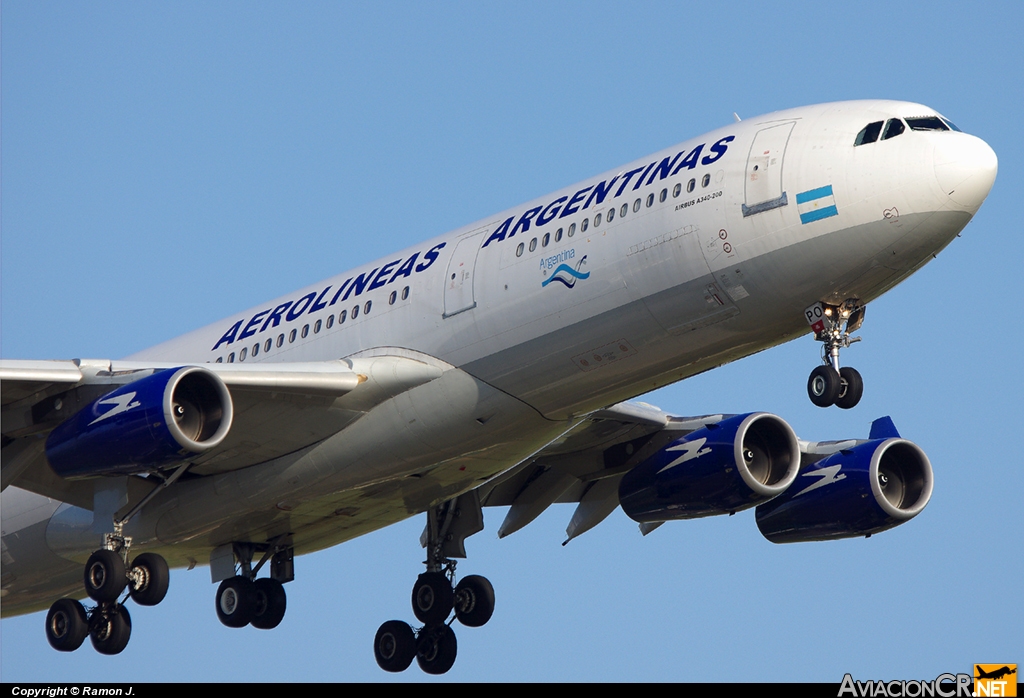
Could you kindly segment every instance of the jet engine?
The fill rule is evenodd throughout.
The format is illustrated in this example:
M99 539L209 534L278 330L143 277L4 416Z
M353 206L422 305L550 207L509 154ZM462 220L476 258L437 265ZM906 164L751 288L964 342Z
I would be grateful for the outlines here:
M779 417L764 412L733 416L690 433L670 443L624 476L619 487L620 504L627 515L641 523L694 518L734 512L749 508L783 493L795 480L800 464L800 453L796 437L791 427Z
M53 470L62 477L73 478L146 472L195 456L220 444L230 429L233 411L230 393L221 379L211 371L200 367L183 367L159 371L121 387L97 399L51 431L46 442L46 455Z
M874 534L896 526L916 516L927 504L932 493L933 479L931 466L926 454L916 445L899 437L867 441L830 455L801 469L795 483L780 496L757 507L756 520L761 533L774 543L828 540Z

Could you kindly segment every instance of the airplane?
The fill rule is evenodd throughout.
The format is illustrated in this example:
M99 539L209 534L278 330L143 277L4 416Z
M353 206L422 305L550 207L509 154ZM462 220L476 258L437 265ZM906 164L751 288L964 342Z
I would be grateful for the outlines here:
M755 510L757 527L768 540L779 543L870 536L909 521L927 505L934 483L929 457L886 417L875 420L866 439L801 441L783 418L764 412L680 417L631 398L813 332L822 357L807 379L808 397L817 407L855 408L865 381L839 358L864 321L866 305L910 276L959 235L992 190L998 159L990 147L926 105L870 99L809 106L743 120L276 299L123 359L2 360L2 612L6 616L48 609L44 628L51 647L73 652L89 637L98 652L117 655L129 643L132 623L126 602L157 605L166 595L170 568L209 564L218 617L228 627L274 628L285 615L295 556L326 548L424 513L425 568L411 591L416 627L400 619L383 623L374 639L375 659L384 671L405 671L415 660L426 673L444 674L457 659L454 623L482 627L494 613L494 589L482 575L455 576L466 538L483 529L482 507L508 506L498 537L519 531L554 503L576 503L565 543L589 530L619 507L647 534L665 522Z

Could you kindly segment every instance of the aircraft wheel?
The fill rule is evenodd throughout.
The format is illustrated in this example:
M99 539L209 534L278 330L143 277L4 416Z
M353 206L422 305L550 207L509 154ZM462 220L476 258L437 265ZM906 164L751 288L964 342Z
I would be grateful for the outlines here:
M442 572L426 572L419 575L412 594L412 603L415 617L427 625L440 625L447 619L453 609L453 590L449 580Z
M840 389L840 375L832 366L822 365L815 368L810 374L807 387L808 394L813 404L820 407L829 407L835 403Z
M90 634L93 645L97 652L108 655L117 655L125 649L130 639L131 631L131 618L126 608L120 604L116 604L110 609L98 609L94 617Z
M841 385L838 395L835 402L836 406L842 409L850 409L858 404L863 394L863 379L857 370L850 367L842 367L839 372Z
M286 609L286 593L281 582L271 578L261 578L256 580L254 584L255 602L252 619L250 622L253 627L261 629L271 629L277 627L283 619Z
M391 672L402 672L410 666L417 653L417 645L415 636L411 627L403 621L392 620L382 624L378 630L374 642L374 652L377 663L383 670Z
M480 627L487 623L494 611L495 597L493 587L487 578L477 575L471 575L462 579L455 588L454 597L454 608L457 620L464 625L470 627Z
M67 598L62 598L52 604L46 618L46 636L49 643L55 650L69 652L78 649L89 634L89 628L87 616L84 608L79 601Z
M126 586L127 580L124 562L118 553L104 548L93 553L88 560L85 567L84 578L85 589L89 597L100 603L115 602Z
M256 595L254 585L250 579L240 576L235 576L222 581L217 591L216 598L216 611L219 619L225 626L239 628L249 624L252 619L256 604Z
M448 626L442 625L434 628L428 627L422 631L417 654L417 661L421 669L426 673L436 675L443 674L450 670L454 663L457 655L457 643L454 631Z
M155 606L163 600L168 590L169 582L169 572L167 563L163 557L154 553L143 553L134 559L132 563L129 587L130 596L138 604L144 606Z

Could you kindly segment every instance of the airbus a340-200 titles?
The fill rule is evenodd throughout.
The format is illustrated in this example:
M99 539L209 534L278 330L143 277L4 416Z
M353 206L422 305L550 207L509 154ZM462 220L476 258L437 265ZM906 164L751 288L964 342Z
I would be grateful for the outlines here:
M412 590L416 628L401 620L383 623L373 643L377 661L385 671L402 671L415 660L428 673L445 673L456 660L455 620L468 627L486 624L494 608L494 591L485 577L454 574L466 537L482 529L482 506L509 505L499 536L517 531L554 502L578 502L566 532L569 540L596 525L619 505L647 531L665 522L755 508L760 532L776 543L868 535L896 526L919 513L932 495L932 468L923 450L900 436L889 418L876 419L866 440L800 441L783 418L762 412L682 418L627 399L811 332L821 341L823 361L810 374L807 391L815 405L852 408L863 393L862 377L839 359L864 319L865 305L919 269L964 229L993 186L998 161L989 146L925 105L891 101L857 101L805 107L741 121L240 313L122 360L2 361L3 613L16 614L47 608L45 635L56 650L75 651L89 635L96 650L113 655L127 646L132 627L126 602L159 604L168 588L168 566L210 564L218 617L228 626L272 628L283 620L294 555L335 545L414 515L425 515L426 568Z

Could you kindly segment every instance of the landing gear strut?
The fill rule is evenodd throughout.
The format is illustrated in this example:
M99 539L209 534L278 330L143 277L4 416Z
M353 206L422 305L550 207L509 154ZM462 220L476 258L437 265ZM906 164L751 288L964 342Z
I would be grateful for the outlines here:
M470 575L455 584L456 557L465 557L464 539L483 528L479 499L475 491L427 511L427 527L420 541L427 550L426 571L418 577L412 592L413 615L425 625L415 630L405 621L393 620L381 624L374 641L374 653L379 667L390 672L401 672L410 666L414 657L424 673L443 674L453 667L457 654L457 641L452 625L456 620L468 627L481 627L491 618L494 608L494 591L490 582L482 576Z
M839 359L840 349L848 347L862 338L849 336L863 325L865 309L856 299L848 299L838 306L818 302L805 311L805 316L815 333L815 339L823 343L822 356L823 364L815 368L810 374L807 385L808 395L812 403L820 407L829 407L833 404L842 409L850 409L859 403L863 393L863 381L859 372L850 367L840 367Z
M220 621L228 627L239 628L249 625L259 629L272 629L280 624L286 612L287 600L283 583L294 579L293 550L279 538L269 543L235 543L215 550L211 562L211 573L218 575L218 568L227 565L214 580L222 579L215 596L216 613ZM268 560L271 561L271 577L256 579L257 573ZM256 565L252 565L253 555L262 551L262 557ZM235 559L239 569L235 570Z
M127 588L130 597L141 606L155 606L165 598L169 584L169 572L167 563L163 557L154 553L142 553L128 563L132 539L124 534L124 525L135 515L160 491L181 476L187 466L182 466L158 487L149 493L124 516L113 520L114 531L104 535L104 547L94 552L89 558L84 568L83 579L85 594L97 604L88 609L79 601L67 598L60 599L53 603L47 615L45 629L48 643L57 651L74 651L82 645L86 636L90 636L95 649L102 654L114 655L123 651L129 642L132 628L130 615L123 602L128 599L121 597Z

